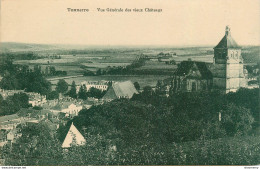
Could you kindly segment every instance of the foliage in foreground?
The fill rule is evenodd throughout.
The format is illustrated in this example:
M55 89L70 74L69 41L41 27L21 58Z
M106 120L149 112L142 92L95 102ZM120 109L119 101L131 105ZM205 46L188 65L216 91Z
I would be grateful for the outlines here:
M60 145L61 145L53 136L40 134L32 139L25 141L27 135L18 141L18 144L12 146L5 146L1 151L2 155L5 159L5 165L67 165L71 166L86 165L255 165L259 164L260 136L234 137L215 139L206 140L202 137L196 141L180 143L132 145L123 149L117 149L111 140L107 139L100 135L85 135L87 142L86 146L74 146L67 151L62 151Z
M152 104L148 98L144 100L132 101L125 99L121 99L93 107L87 110L82 110L77 117L68 122L66 126L61 125L56 134L50 135L44 127L38 128L39 126L22 128L22 136L12 148L5 146L4 152L5 152L6 165L98 165L255 165L260 163L259 158L260 143L259 134L251 132L253 128L255 114L255 110L250 102L255 102L249 98L239 99L241 93L246 97L252 96L255 99L255 90L245 91L230 95L224 96L212 93L208 95L196 94L186 94L167 100L157 100L163 104ZM61 145L72 121L86 139L87 143L85 146L73 147L67 152L61 151ZM144 96L152 94L148 89ZM222 115L219 122L219 111ZM38 145L30 148L30 145ZM32 161L29 159L35 157Z

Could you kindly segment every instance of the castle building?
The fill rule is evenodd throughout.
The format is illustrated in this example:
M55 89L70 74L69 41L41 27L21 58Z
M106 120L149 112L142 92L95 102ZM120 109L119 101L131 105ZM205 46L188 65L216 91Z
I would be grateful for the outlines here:
M225 34L221 41L219 42L217 46L214 47L214 59L212 72L213 76L213 89L219 89L224 91L227 93L232 91L233 92L237 91L240 87L247 87L247 78L246 80L247 72L245 68L244 70L243 59L241 53L241 47L239 47L235 41L231 36L231 34L229 26L227 26L226 29Z
M205 62L204 62L184 61L180 63L180 64L174 75L173 82L172 84L174 85L173 88L174 92L182 91L187 92L202 91L206 91L211 90L212 86L212 74L207 65Z
M227 25L224 37L221 40L214 48L214 53L213 64L208 64L204 62L184 61L180 63L177 69L174 74L173 79L173 88L175 92L180 91L188 92L193 91L214 90L218 90L222 91L226 93L231 92L236 92L239 88L243 87L247 87L247 71L248 70L244 69L243 60L241 53L241 46L240 48L231 36L230 29Z

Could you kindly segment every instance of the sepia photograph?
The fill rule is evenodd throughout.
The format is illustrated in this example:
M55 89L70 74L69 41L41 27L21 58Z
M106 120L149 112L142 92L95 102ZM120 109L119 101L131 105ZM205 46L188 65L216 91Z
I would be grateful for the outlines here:
M98 0L94 1L88 0L0 0L0 150L0 164L3 169L8 169L12 166L19 166L24 169L32 167L46 166L50 167L85 166L213 166L225 167L234 166L257 169L260 164L260 95L259 91L260 77L260 0L163 0Z

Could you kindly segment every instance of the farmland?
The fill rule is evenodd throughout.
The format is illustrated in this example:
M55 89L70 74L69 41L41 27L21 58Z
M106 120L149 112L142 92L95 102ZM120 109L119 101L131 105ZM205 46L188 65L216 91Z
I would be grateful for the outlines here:
M109 67L124 67L131 64L135 59L141 56L146 56L154 59L146 61L145 65L142 66L135 69L135 72L141 72L142 75L128 75L120 76L110 75L96 76L76 77L69 79L67 77L66 81L70 84L74 81L78 84L82 81L87 80L110 80L119 81L130 80L134 82L136 81L140 83L141 87L148 85L154 86L158 80L164 79L170 76L176 69L178 65L171 64L167 64L164 62L160 62L156 59L158 54L162 52L165 53L174 53L173 59L177 64L184 60L191 60L212 63L213 61L213 47L138 47L98 47L94 47L70 45L46 45L11 43L3 44L0 49L6 52L20 54L18 53L32 52L42 57L35 60L21 60L14 58L14 63L19 64L28 65L31 69L36 65L40 65L42 70L45 70L45 66L54 66L57 71L66 71L68 76L74 76L83 75L85 71L90 71L95 73L98 69L105 69ZM260 47L254 47L242 47L242 53L246 64L255 64L259 59ZM49 56L56 55L61 58L56 59ZM52 82L52 84L56 84L57 80ZM50 80L56 77L48 77ZM145 75L146 71L149 75ZM165 72L160 74L160 72Z

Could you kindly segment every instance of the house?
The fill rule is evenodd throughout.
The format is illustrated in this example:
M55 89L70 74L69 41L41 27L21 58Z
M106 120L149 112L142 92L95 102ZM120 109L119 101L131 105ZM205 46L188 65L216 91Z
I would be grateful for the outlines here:
M57 99L53 99L55 100L48 100L40 106L44 109L50 109L50 108L55 106L55 105L59 103L59 100Z
M83 136L74 125L73 122L72 123L68 132L63 142L62 147L63 148L70 148L72 144L77 145L75 146L85 145L86 141L84 137Z
M25 119L23 117L19 117L18 114L11 114L13 115L8 115L0 117L0 123L1 129L9 130L12 129L16 128L17 125L25 122Z
M98 98L97 100L92 98L88 98L87 100L82 101L81 105L82 105L84 109L88 109L92 107L92 105L94 105L98 102Z
M26 93L29 97L29 105L30 103L33 107L36 106L41 106L45 103L47 102L46 97L47 96L43 96L38 93L30 92L26 92Z
M106 91L108 89L109 83L108 81L83 81L80 86L77 86L77 90L76 90L78 93L81 86L85 86L86 87L86 91L89 91L91 87L98 89L102 91Z
M61 112L67 114L65 115L69 117L76 116L77 116L79 111L82 110L83 107L80 105L69 102L62 102L60 103L59 103L50 109L50 111L54 113L57 112Z
M102 99L108 101L109 101L120 98L126 98L130 99L135 94L139 94L134 86L134 84L130 81L127 81L123 82L118 82L112 83L112 85L108 90L106 94L104 95Z
M9 96L13 96L15 94L20 93L24 93L24 90L8 90L0 89L0 93L2 96L4 100Z
M173 83L172 81L174 93L175 92L180 91L184 91L188 92L193 91L203 91L210 90L212 86L212 74L207 65L205 62L204 62L184 61L182 62L181 62L174 74Z
M41 109L43 110L36 110L32 108L22 108L16 113L21 117L23 117L27 119L27 121L35 120L40 121L48 118L49 114L51 114L53 113L49 110Z
M10 130L7 135L7 141L12 143L15 142L16 139L20 137L21 137L21 133L19 133L17 129L12 129L14 130Z

